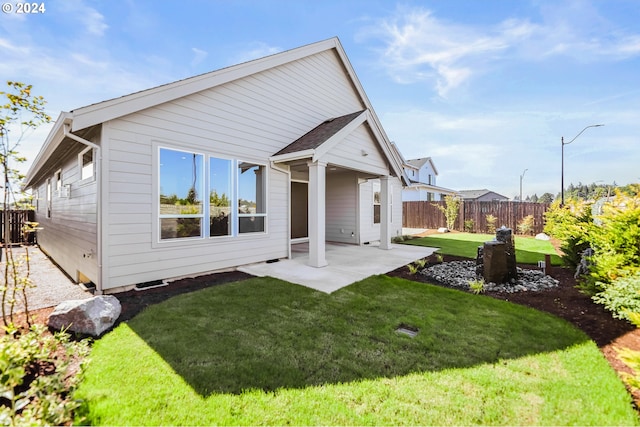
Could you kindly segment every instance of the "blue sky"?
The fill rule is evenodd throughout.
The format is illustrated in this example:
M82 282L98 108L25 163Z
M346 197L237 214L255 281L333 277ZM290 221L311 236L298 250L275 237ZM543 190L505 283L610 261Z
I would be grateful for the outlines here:
M571 141L585 126L602 123L606 126L589 129L565 149L565 182L624 184L640 181L640 2L636 0L481 0L384 1L380 0L269 1L229 0L189 1L45 0L45 13L36 15L0 14L0 79L23 81L34 85L34 92L45 97L51 115L176 80L328 38L338 36L385 129L407 159L431 156L438 170L438 185L459 190L487 188L510 197L518 195L520 178L524 170L523 194L559 193L561 137ZM33 160L50 127L45 125L24 140L20 152Z

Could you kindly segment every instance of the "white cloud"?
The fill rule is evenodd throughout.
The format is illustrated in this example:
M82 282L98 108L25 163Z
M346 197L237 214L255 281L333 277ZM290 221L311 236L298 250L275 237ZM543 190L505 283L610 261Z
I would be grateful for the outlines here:
M194 47L190 49L193 52L194 56L191 62L191 66L195 66L199 64L208 56L208 52L205 51Z
M95 9L88 5L82 0L66 0L60 3L60 6L68 16L72 18L80 24L85 30L89 34L100 37L103 36L109 27L105 21L105 17Z
M245 50L241 52L232 59L232 63L235 64L245 62L281 52L283 49L275 46L271 46L266 43L262 42L254 42Z
M400 8L391 16L382 19L374 25L362 29L358 37L359 40L380 39L383 48L379 50L379 62L396 82L406 84L425 82L430 85L441 98L447 98L453 90L464 86L478 76L514 58L534 62L557 56L569 56L578 61L585 62L600 60L620 60L640 55L640 34L614 31L611 25L597 15L597 11L584 12L583 2L572 2L568 8L549 8L542 11L542 22L536 23L524 19L508 18L489 26L461 24L440 19L429 10L420 7L412 8Z

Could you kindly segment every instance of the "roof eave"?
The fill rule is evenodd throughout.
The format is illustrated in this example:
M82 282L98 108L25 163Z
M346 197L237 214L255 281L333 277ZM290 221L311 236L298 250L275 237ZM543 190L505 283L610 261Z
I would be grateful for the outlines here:
M309 158L307 159L312 159L316 153L316 149L311 149L289 153L282 154L273 156L269 158L269 161L276 163L280 163L287 162L304 159Z
M27 173L23 187L28 189L33 183L34 179L45 164L52 154L60 145L64 139L64 124L71 124L73 115L69 112L61 112L56 121L53 127L50 131L44 143L29 169Z

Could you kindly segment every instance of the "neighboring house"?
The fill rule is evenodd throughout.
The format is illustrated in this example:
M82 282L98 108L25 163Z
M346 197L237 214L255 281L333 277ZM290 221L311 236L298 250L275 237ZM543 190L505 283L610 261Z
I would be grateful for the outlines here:
M457 191L435 185L438 173L431 157L425 158L412 159L404 162L403 166L406 175L409 180L409 185L405 186L402 191L402 201L440 201L447 195L456 195Z
M509 198L494 192L487 189L483 189L481 190L462 190L458 192L464 201L508 201Z
M326 266L325 241L361 244L380 240L380 249L391 249L390 238L401 233L402 221L401 189L405 182L402 161L386 135L337 37L259 59L62 113L57 120L28 173L25 185L37 194L36 220L41 224L37 242L74 280L94 282L99 292L118 292L142 283L212 271L291 256L291 245L302 240L309 243L309 264L316 267Z

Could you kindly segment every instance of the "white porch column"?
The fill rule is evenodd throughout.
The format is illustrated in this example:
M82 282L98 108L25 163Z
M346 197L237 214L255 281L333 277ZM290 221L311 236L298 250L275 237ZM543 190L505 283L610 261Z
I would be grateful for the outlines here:
M390 176L382 176L380 179L380 244L379 248L387 250L391 248L391 226L390 222L391 218L390 206L391 198L391 193Z
M325 256L325 240L326 226L325 222L326 208L325 194L326 186L326 163L316 162L308 162L309 172L308 195L308 211L309 243L309 265L316 267L323 267L328 265Z

